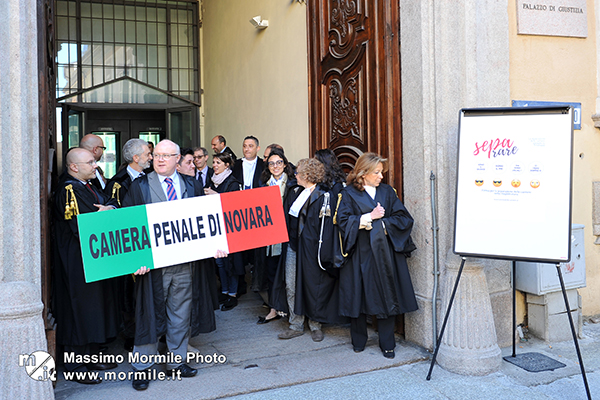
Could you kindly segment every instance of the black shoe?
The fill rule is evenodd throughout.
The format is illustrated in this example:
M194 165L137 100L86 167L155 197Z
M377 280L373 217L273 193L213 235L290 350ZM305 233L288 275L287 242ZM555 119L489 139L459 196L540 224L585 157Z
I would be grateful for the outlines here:
M75 375L74 376L73 382L74 381L81 384L99 384L102 382L102 378L98 377L93 378L89 373L86 373L84 377L83 378L79 378L77 377L79 376Z
M228 294L224 293L219 293L218 298L219 305L220 304L222 304L226 302L230 296Z
M134 373L133 381L132 382L132 386L135 390L140 391L146 390L149 386L150 380L147 378L150 374L150 369L142 370L143 371L138 371L134 369L133 371ZM140 376L135 376L138 375Z
M90 371L102 371L117 368L118 365L115 363L90 363L85 365Z
M395 352L392 348L392 350L382 350L384 357L391 359L395 358Z
M174 376L188 377L192 377L196 376L197 372L197 369L192 368L188 365L186 364L182 364L176 368L172 369L171 370L167 369L167 373L172 375L173 377L173 371L181 371L179 372L181 373Z
M140 391L146 390L149 386L150 380L148 379L134 379L132 382L132 386L135 390Z
M124 342L124 350L131 352L133 351L134 343L134 339L132 338L126 338Z
M357 347L353 347L353 351L356 353L358 353L364 351L365 348L363 347L361 348Z
M221 311L228 311L234 308L238 305L238 301L237 297L229 296L229 299L222 304Z
M268 319L266 319L266 317L259 316L258 319L257 324L265 324L271 322L271 321L280 319L281 317L280 315L276 315L275 317Z

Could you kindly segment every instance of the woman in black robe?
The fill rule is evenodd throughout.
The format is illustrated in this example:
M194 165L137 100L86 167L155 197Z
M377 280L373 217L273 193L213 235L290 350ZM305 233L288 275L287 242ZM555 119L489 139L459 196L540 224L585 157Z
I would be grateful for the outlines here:
M238 280L239 275L246 274L240 258L240 254L231 254L224 258L215 258L221 283L221 294L218 301L222 303L221 310L226 311L230 310L237 306L238 302L237 296ZM241 184L233 175L231 169L233 162L231 156L227 153L219 153L213 155L213 167L214 173L211 179L210 187L204 189L206 195L235 191L240 190Z
M337 201L338 194L345 186L346 176L334 152L329 149L322 149L315 152L315 158L324 164L325 174L323 180L322 185L327 187L331 190L334 201Z
M304 190L293 190L287 198L285 208L290 240L285 249L285 259L282 252L282 261L280 268L284 270L290 324L289 329L277 336L281 339L289 339L303 334L305 317L307 317L313 341L322 341L324 337L320 323L330 323L339 321L337 309L337 279L326 270L331 266L331 257L324 256L332 246L333 234L331 203L331 195L327 188L317 185L324 179L324 165L316 159L303 159L298 162L296 177L299 184ZM329 213L323 209L329 204Z
M388 358L394 358L395 339L394 334L395 316L417 310L417 305L405 257L415 248L410 236L413 220L391 186L381 183L384 173L387 169L387 160L374 153L365 153L357 161L355 168L348 176L348 186L342 190L336 213L336 222L339 227L342 243L342 253L346 256L344 265L340 272L340 314L351 318L351 333L354 352L363 351L368 337L367 333L366 316L373 315L377 318L379 333L379 344L384 356Z

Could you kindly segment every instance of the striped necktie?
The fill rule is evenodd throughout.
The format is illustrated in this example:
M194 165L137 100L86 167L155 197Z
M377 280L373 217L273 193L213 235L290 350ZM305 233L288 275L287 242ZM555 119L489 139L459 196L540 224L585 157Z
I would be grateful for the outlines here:
M167 195L168 201L177 200L177 194L173 184L173 180L169 177L168 177L164 180L167 184Z

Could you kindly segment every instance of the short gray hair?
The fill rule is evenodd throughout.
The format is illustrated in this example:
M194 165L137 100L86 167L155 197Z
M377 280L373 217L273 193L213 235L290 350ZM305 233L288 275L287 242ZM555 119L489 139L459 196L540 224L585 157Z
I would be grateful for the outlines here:
M208 152L206 148L202 147L197 147L193 148L193 150L194 153L198 151L202 151L203 155L203 156L207 156L208 154Z
M143 146L149 146L147 142L141 139L135 138L127 141L122 150L122 156L124 161L128 164L134 163L133 156L136 155L141 156L145 150Z

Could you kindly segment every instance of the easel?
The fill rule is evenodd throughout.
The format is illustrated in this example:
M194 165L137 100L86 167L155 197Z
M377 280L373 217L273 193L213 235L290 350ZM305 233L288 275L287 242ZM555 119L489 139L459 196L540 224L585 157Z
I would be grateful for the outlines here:
M575 346L583 379L587 395L588 400L592 400L590 391L584 366L578 342L574 323L570 312L570 308L560 266L560 264L556 264L559 279L570 325L573 339ZM437 356L455 296L466 259L466 257L461 256L462 260L453 289L444 319L431 362L426 380L430 380L433 368L435 364ZM516 328L516 289L513 281L513 336L512 357L516 357L516 340L515 336ZM516 271L516 262L512 261L513 279Z

